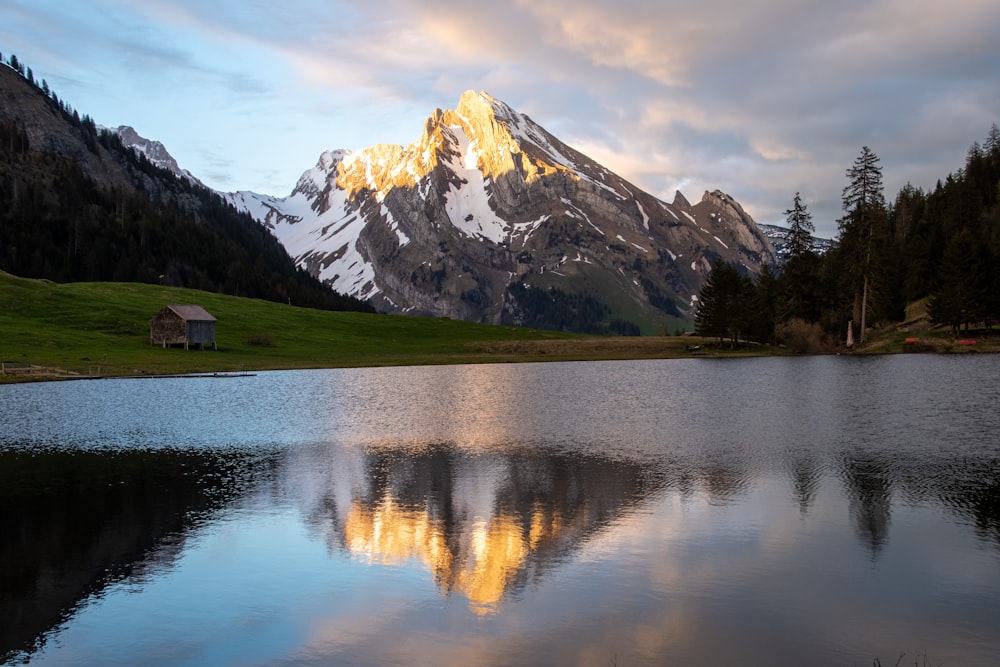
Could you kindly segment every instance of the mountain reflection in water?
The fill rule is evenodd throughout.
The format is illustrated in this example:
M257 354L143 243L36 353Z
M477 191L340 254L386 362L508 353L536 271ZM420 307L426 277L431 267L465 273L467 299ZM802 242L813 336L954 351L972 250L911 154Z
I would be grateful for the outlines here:
M107 664L664 664L864 664L926 649L934 664L988 664L1000 651L1000 421L999 359L908 358L885 359L804 359L556 364L264 373L240 383L142 380L0 387L0 662ZM962 383L978 388L972 397L937 389Z
M172 567L187 538L225 508L250 501L271 504L293 496L301 508L304 522L332 548L377 567L422 563L443 595L463 595L475 615L497 614L504 599L568 561L586 542L656 497L672 493L683 499L702 498L712 505L725 505L759 482L750 461L731 456L634 461L513 446L486 452L445 443L434 446L377 445L343 451L331 446L308 447L267 454L245 450L68 450L52 449L0 450L0 529L5 538L0 549L0 629L4 656L31 654L51 628L68 620L82 601L118 581L140 582L151 573ZM973 522L979 535L1000 551L1000 465L970 478L967 467L898 456L869 455L841 457L837 473L851 508L857 536L876 558L890 535L892 496L940 505ZM805 516L822 486L833 482L818 459L800 454L785 464L790 494Z
M416 558L426 564L441 592L463 594L477 614L495 613L504 595L548 570L594 534L642 501L656 485L648 470L637 464L584 455L550 454L526 450L487 454L465 453L451 445L410 453L406 449L380 448L365 454L361 474L353 478L330 477L330 486L344 485L353 490L349 503L343 509L336 501L337 489L327 489L309 514L310 523L323 533L328 542L373 563L400 564Z

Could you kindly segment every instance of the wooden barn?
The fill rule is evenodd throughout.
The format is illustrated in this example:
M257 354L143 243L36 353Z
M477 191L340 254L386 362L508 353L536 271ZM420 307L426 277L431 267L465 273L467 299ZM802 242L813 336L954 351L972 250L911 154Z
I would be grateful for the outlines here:
M197 344L203 349L207 343L217 350L215 335L216 318L197 305L167 305L150 320L150 344L164 346L183 345L186 351L193 344Z

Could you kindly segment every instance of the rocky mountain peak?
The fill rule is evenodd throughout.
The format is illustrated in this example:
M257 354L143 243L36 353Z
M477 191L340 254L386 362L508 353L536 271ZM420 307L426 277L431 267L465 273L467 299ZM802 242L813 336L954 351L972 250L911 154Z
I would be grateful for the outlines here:
M710 205L731 216L746 220L748 217L741 205L730 195L719 190L715 190L711 192L707 191L703 194L701 202Z
M123 145L131 148L138 153L146 157L151 163L195 184L202 185L201 181L188 171L181 168L176 160L160 141L148 139L140 135L133 127L125 125L109 130L118 136Z
M775 259L774 250L768 238L754 220L732 196L719 190L705 192L699 204L692 207L692 211L701 224L709 224L725 237L730 238L740 250L739 254L741 262L748 267L759 266L765 263L774 263Z
M498 120L510 120L514 114L513 110L501 101L497 100L484 91L477 92L472 90L467 90L461 96L455 110L460 115L471 120L477 118L481 120L487 117Z
M657 199L556 138L530 118L484 92L464 92L454 110L436 109L426 120L418 137L408 146L385 144L359 150L323 153L315 167L304 174L289 198L279 199L237 193L230 200L265 222L302 266L340 292L371 300L380 310L583 331L604 331L614 321L650 332L692 317L691 303L717 256L743 264L751 272L773 258L773 249L738 203L720 191L709 193L694 208L678 191L672 205Z
M150 161L171 171L176 174L180 174L180 168L177 162L161 142L144 138L131 126L122 125L112 130L121 140L124 145L132 147L145 155Z

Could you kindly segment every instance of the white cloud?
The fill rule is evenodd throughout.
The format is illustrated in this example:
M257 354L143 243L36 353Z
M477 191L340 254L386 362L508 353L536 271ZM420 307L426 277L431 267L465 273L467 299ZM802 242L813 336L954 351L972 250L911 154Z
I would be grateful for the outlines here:
M968 145L984 136L999 114L1000 14L991 0L961 0L949 3L853 0L835 4L806 0L776 0L745 5L724 2L553 0L549 2L467 3L454 0L291 0L280 4L178 0L83 0L77 3L14 0L0 7L0 47L34 65L73 105L106 124L129 123L160 140L195 174L215 172L219 162L202 161L205 151L223 154L230 170L225 187L255 188L283 195L323 149L413 140L433 108L453 106L464 89L485 89L652 193L671 198L674 184L684 183L689 200L716 186L734 195L758 221L781 221L795 191L804 193L820 233L834 234L844 171L864 144L881 156L888 198L907 181L925 187L961 166Z

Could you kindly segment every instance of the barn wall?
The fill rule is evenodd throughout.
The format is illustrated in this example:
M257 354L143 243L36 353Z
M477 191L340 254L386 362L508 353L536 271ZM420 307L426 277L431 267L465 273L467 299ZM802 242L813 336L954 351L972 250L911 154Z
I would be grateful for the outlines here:
M188 329L188 342L194 344L215 343L215 322L187 321Z
M176 314L167 309L157 314L151 321L151 344L158 345L184 344L186 342L187 330L185 321Z

